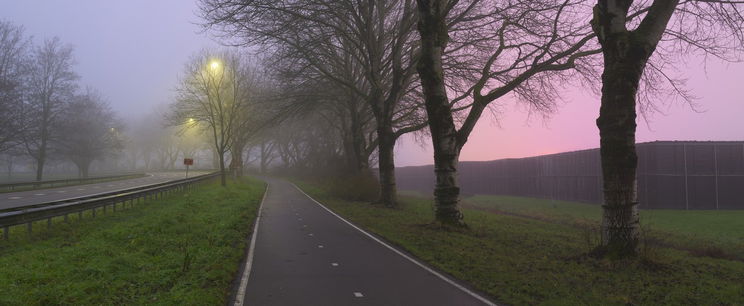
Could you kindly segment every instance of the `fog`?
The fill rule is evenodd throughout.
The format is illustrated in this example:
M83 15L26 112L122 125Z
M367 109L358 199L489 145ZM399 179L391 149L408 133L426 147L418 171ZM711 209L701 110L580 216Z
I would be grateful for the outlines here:
M168 153L168 149L162 149L160 155L152 153L155 141L144 139L162 133L171 134L176 139L183 138L183 126L166 126L171 104L176 101L179 83L185 75L184 66L199 52L220 52L231 49L260 60L261 52L258 47L228 47L224 45L245 42L235 37L225 37L218 27L204 29L205 22L197 2L187 1L138 1L116 2L86 1L58 1L42 4L26 1L2 1L1 21L23 29L23 37L31 44L38 46L57 36L61 45L72 47L71 68L77 76L75 81L76 95L90 89L115 114L117 129L122 133L117 153L105 158L96 158L92 165L94 172L136 171L153 167L167 169L183 167L180 161L184 154ZM521 157L598 147L599 139L594 120L599 108L599 96L586 87L572 85L562 89L554 111L543 113L522 104L513 96L507 96L497 105L492 105L475 127L468 143L462 150L460 160L490 160L507 157ZM638 141L669 140L740 140L741 122L731 117L744 111L741 95L734 94L738 80L744 78L742 64L717 61L702 62L702 55L686 55L685 62L669 70L682 79L688 79L687 89L698 97L695 109L684 101L666 102L657 111L639 120ZM399 136L394 149L396 166L432 164L433 151L425 129ZM12 172L33 172L36 166L21 154L10 161L6 156L2 172L12 177ZM368 144L374 143L374 126L365 126L366 148L358 148L369 158L365 163L374 166L377 161L377 150ZM50 156L47 172L77 173L76 167L58 156ZM215 157L206 151L187 151L188 155L203 155L197 166L215 169ZM209 150L210 138L201 133L198 137L204 150ZM150 156L157 166L142 155L133 160L137 154Z

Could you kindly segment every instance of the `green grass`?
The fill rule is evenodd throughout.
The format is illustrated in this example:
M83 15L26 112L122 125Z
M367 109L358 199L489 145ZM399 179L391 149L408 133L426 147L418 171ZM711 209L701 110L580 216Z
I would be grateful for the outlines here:
M709 246L715 246L744 259L744 211L726 210L715 211L687 210L641 210L640 215L642 225L649 230L651 236L683 248L699 248ZM601 218L601 206L572 202L520 197L485 195L477 195L465 199L464 203L469 206L489 210L532 217L551 221L584 224L597 227Z
M401 196L401 208L388 209L366 203L345 201L332 196L318 185L300 181L300 187L333 210L358 225L382 237L431 265L466 282L500 302L517 305L530 304L555 305L621 305L632 304L655 305L744 305L744 262L693 256L682 250L659 247L646 249L641 259L613 261L594 258L586 255L594 246L593 241L587 241L587 233L576 225L470 209L464 210L469 230L444 230L432 224L433 212L431 200L419 197Z
M137 205L104 216L100 210L96 218L71 219L68 225L57 220L51 229L46 229L45 222L36 222L33 235L27 236L24 226L12 227L10 241L0 241L0 305L135 305L148 304L171 305L224 305L230 291L230 285L237 271L264 188L264 183L251 179L246 179L223 188L214 182L205 183L194 190Z

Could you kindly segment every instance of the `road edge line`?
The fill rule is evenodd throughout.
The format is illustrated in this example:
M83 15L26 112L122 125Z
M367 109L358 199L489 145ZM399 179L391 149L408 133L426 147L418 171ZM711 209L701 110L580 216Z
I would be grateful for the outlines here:
M236 306L244 306L244 299L247 288L247 284L251 270L255 248L255 245L258 233L258 229L261 216L262 208L268 193L269 189L269 184L270 183L266 182L266 187L261 202L257 211L256 218L247 257L246 259L245 266L239 287L238 288L233 305Z
M480 301L490 306L498 306L495 303L478 294L454 281L424 264L378 238L350 222L334 212L319 202L299 188L295 183L291 183L295 188L318 205L347 224L365 235L375 241L420 267L432 274Z

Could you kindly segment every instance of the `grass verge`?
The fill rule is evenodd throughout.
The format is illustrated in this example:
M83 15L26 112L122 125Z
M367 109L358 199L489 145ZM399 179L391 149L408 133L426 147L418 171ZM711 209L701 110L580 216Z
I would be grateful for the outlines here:
M38 305L59 304L82 305L130 305L134 304L189 305L223 305L230 292L230 285L237 271L244 252L246 238L249 234L264 190L264 183L252 179L231 182L226 189L215 182L207 183L192 191L144 203L135 207L92 219L73 220L68 224L57 222L52 228L35 231L31 236L11 231L11 240L0 242L0 282L3 286L0 296L0 305Z
M383 208L362 202L345 201L331 195L320 184L304 181L297 185L333 210L358 225L401 247L425 262L470 284L498 301L510 304L585 305L621 305L634 304L657 305L669 304L730 305L744 304L744 263L740 261L693 256L686 252L666 247L646 248L641 259L616 261L598 259L585 255L595 246L584 230L568 224L504 214L494 214L482 210L468 209L464 211L470 229L448 231L432 226L433 212L431 200L418 197L402 196L400 208L394 209Z
M641 210L640 215L642 227L648 231L647 235L652 239L675 247L705 254L713 249L725 256L734 257L744 261L744 211L726 210ZM598 228L601 217L601 206L574 202L509 196L477 195L464 199L465 206L500 213L504 213L556 222L571 224L580 226Z

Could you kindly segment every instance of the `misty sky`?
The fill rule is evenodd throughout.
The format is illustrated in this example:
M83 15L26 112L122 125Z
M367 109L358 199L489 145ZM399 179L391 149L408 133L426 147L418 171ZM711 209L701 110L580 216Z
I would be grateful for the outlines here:
M30 0L16 1L0 0L0 19L25 26L27 35L33 35L36 41L56 36L75 47L76 70L82 77L81 84L91 86L102 92L116 111L124 118L131 118L152 112L159 105L167 104L171 101L178 76L189 56L200 49L219 45L200 33L195 2L184 0L149 0L105 1L84 0L50 1ZM461 160L489 160L507 157L519 157L598 147L599 141L598 132L594 122L598 114L599 98L580 89L567 89L565 103L550 120L544 121L537 115L529 121L524 109L506 100L498 117L499 126L494 119L485 118L480 121L462 152ZM698 98L700 114L681 102L663 107L665 114L657 114L650 118L650 126L640 119L637 137L638 142L660 140L744 140L744 64L724 64L710 60L705 71L699 60L691 59L688 67L681 67L680 72L689 79L688 87ZM432 151L428 143L422 147L412 141L412 137L404 137L398 146L396 157L398 166L432 164Z

